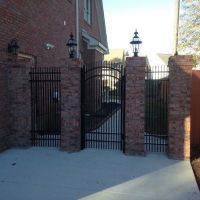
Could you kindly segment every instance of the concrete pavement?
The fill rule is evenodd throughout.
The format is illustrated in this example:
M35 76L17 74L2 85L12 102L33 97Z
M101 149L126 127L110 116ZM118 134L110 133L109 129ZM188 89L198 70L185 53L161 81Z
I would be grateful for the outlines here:
M99 127L97 129L90 131L92 132L85 133L86 143L86 147L93 148L109 149L120 149L121 145L121 109L119 109Z
M196 200L200 199L200 195L193 173L191 166L189 161L172 160L167 158L165 154L149 154L145 157L127 156L120 151L116 150L102 150L88 149L75 153L70 154L66 152L62 152L57 148L34 147L27 149L10 149L0 153L0 200L74 200L78 199L85 200L147 200L164 200L168 199L177 200Z

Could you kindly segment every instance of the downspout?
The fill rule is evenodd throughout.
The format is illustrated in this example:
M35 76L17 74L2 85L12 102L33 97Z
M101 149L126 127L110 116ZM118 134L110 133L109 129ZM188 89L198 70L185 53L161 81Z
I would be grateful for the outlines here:
M76 41L78 45L77 44L76 54L76 58L79 58L79 9L78 0L76 0Z
M178 55L177 49L178 45L178 36L179 24L179 20L180 0L175 0L175 13L174 20L175 18L174 29L174 38L173 51L173 55Z

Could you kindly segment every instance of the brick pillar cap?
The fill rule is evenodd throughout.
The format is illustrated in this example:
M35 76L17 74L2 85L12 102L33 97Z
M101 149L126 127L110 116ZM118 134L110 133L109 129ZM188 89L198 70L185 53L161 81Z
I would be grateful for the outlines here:
M136 57L132 56L134 57L126 57L126 61L129 60L138 60L145 59L146 61L146 57L138 57L140 56Z
M170 66L175 65L190 66L194 66L194 62L193 57L192 55L179 55L177 56L173 56L169 57L168 65Z
M60 61L60 65L61 67L70 65L73 66L71 65L76 66L74 65L79 65L79 67L82 67L83 65L83 60L78 58L62 58Z
M147 65L146 58L147 57L127 57L126 60L126 66L146 66Z

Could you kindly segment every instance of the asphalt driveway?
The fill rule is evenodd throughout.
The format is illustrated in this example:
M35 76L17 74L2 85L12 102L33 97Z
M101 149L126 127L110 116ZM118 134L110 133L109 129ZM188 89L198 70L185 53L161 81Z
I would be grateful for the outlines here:
M192 169L189 161L172 160L167 158L165 154L149 154L145 157L127 156L120 151L114 150L102 150L88 149L75 153L70 154L66 152L62 152L55 148L47 148L34 147L27 149L10 149L0 153L0 200L74 200L78 199L87 200L140 200L163 200L167 199L178 200L195 200L200 199L200 195Z

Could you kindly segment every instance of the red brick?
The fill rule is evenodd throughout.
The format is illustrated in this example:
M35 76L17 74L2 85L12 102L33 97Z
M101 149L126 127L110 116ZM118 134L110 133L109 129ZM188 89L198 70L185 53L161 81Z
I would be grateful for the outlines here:
M76 152L80 150L81 146L81 83L81 67L83 66L82 61L83 60L77 59L62 59L61 62L61 97L62 95L61 101L61 105L62 109L61 114L61 124L62 122L61 131L61 150L71 152ZM68 86L70 83L70 87Z
M193 66L193 61L192 56L174 56L169 58L169 73L170 77L169 82L169 138L168 143L169 147L168 150L168 154L169 158L178 159L190 159L190 118L191 96L191 89L192 79L191 75Z
M31 93L29 81L30 79L29 70L31 66L32 62L30 62L26 60L19 60L17 61L16 60L8 62L8 95L9 111L8 109L9 117L9 128L10 128L8 132L9 140L9 146L14 147L28 147L30 146L30 142L31 134L30 136L31 124Z
M7 45L11 42L12 38L17 38L20 52L34 56L35 60L35 67L56 67L60 66L60 59L69 57L66 44L68 41L72 32L75 40L77 40L75 36L76 5L76 1L60 0L59 2L55 0L49 1L50 0L45 0L41 2L36 0L29 1L19 0L7 0L0 3L0 22L1 26L0 37L0 103L0 151L1 151L9 147L9 139L12 146L19 145L18 142L13 142L18 133L11 135L12 139L10 140L10 123L11 118L9 114L10 106L8 101L9 97L18 97L11 85L10 84L8 89L8 83L11 84L17 83L17 77L22 79L18 81L25 81L26 77L24 77L18 72L17 68L26 66L27 68L31 66L30 64L19 62L15 56L7 52ZM91 8L92 12L91 19L91 26L84 19L84 7L83 5L84 1L79 1L79 50L82 51L84 63L92 62L102 60L102 54L95 50L88 50L85 43L82 38L82 29L100 42L100 34L96 12L95 0L91 0ZM54 44L55 48L47 50L45 45L48 43ZM7 65L12 66L13 71L9 75ZM12 76L14 80L8 79L8 75ZM27 83L24 83L25 88L29 83L27 79ZM15 101L15 106L22 100L19 99L19 102ZM10 101L14 102L14 99L11 98ZM64 21L66 21L66 26L64 26ZM20 92L25 92L22 88ZM68 87L71 87L70 82Z
M125 109L125 154L132 155L139 155L143 156L145 155L144 138L144 113L145 107L144 103L145 95L145 72L146 62L145 58L141 58L139 57L137 58L133 57L131 58L127 58L126 65L126 74L125 72L126 80L126 92L125 90L126 95L125 100L126 98Z

